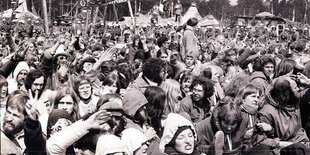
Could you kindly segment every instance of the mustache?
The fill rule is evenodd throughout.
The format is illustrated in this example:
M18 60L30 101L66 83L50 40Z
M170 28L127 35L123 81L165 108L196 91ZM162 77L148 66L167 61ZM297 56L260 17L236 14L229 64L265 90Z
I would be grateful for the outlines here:
M7 121L5 121L3 122L3 126L4 126L8 124L14 128L16 126L12 123Z

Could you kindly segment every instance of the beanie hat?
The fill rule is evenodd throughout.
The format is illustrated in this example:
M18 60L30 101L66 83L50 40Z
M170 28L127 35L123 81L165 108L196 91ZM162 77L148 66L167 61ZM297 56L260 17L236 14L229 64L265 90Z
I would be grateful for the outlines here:
M120 103L114 102L109 101L109 102L104 103L99 109L100 110L107 110L107 111L112 113L112 116L122 116L124 112L124 108L123 107Z
M163 136L162 136L160 141L159 148L161 152L164 152L165 148L166 145L170 143L176 133L178 129L179 128L183 126L190 126L190 127L196 134L194 126L191 121L190 121L184 117L178 114L174 113L169 113L166 120L164 127ZM195 140L197 140L197 136L198 135L194 134L195 138Z
M13 76L15 79L22 70L26 70L28 73L30 69L29 66L26 61L21 61L21 63L20 61L13 72Z
M129 89L124 95L123 102L123 106L126 114L127 114L133 118L136 113L140 107L144 106L148 102L146 98L142 92L141 92L137 89Z
M122 132L122 135L121 139L124 143L126 147L128 155L133 155L133 152L140 148L141 147L143 143L147 142L147 139L145 135L140 131L136 129L132 128L128 128Z
M72 122L74 122L73 118L70 115L67 111L58 109L54 109L54 111L53 109L49 115L47 125L47 136L49 137L52 130L52 128L51 130L52 126L54 126L60 118L64 118L70 120Z
M118 137L114 135L104 135L100 136L97 142L96 149L96 155L103 155L115 153L125 153L126 151L125 145L124 144L119 137Z

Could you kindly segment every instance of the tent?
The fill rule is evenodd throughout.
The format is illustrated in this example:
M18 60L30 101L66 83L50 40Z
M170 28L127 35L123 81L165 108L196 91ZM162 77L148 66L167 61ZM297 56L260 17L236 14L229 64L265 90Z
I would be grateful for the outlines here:
M12 21L23 21L29 18L31 19L35 19L36 20L41 18L31 12L30 11L29 12L27 8L26 1L24 0L19 0L19 4L18 8L14 11L15 15L15 19ZM0 18L10 18L12 15L13 9L9 9L5 11L1 13L0 14Z
M181 24L182 24L186 23L188 19L194 17L198 19L198 21L202 19L201 15L200 15L196 6L196 4L192 4L190 8L188 10L183 16L181 19Z
M213 15L207 15L198 22L198 26L204 27L211 26L219 26L219 24L220 24L218 20L217 21Z
M256 13L255 17L275 17L275 15L274 15L269 12L262 12L257 14Z

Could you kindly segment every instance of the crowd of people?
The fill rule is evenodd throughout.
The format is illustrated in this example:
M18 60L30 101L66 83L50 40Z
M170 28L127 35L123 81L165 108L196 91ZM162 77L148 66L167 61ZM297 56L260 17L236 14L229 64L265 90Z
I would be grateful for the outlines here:
M197 18L190 18L183 26L168 24L149 24L129 26L109 25L107 29L95 28L92 34L71 28L54 28L49 36L40 31L34 31L33 25L24 31L7 26L0 32L0 88L1 118L1 154L38 154L59 155L63 154L106 155L189 155L266 155L270 154L297 155L310 154L310 113L308 109L310 101L310 34L306 26L297 28L288 26L280 33L272 26L241 26L214 28L202 28L197 26L198 22Z

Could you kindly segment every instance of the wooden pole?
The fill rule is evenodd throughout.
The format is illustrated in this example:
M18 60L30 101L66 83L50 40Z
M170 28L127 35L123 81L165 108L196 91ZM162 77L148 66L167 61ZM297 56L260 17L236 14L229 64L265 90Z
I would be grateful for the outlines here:
M96 26L95 23L96 23L99 10L99 6L97 5L95 5L95 7L93 15L92 25L90 31L90 35L92 35L95 27Z
M89 22L89 13L88 4L86 8L87 9L86 16L85 28L84 32L85 36L87 33Z
M45 34L47 34L48 36L49 32L48 19L47 9L46 0L42 0L42 8L43 14L44 26Z
M106 32L106 20L107 20L106 16L107 12L107 7L109 6L105 5L104 8L103 16L104 24L104 32Z
M111 4L113 5L113 9L115 16L116 23L118 23L118 16L115 4Z

